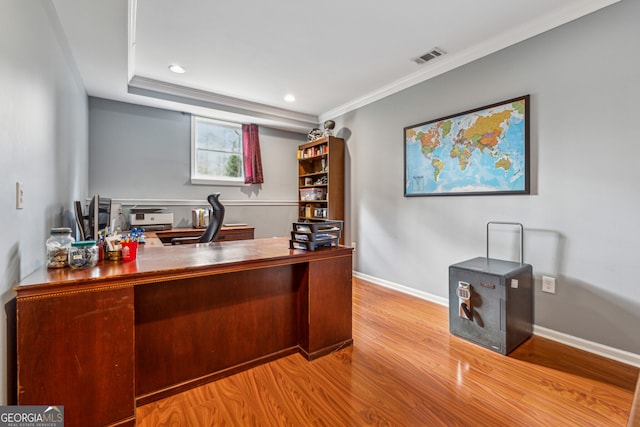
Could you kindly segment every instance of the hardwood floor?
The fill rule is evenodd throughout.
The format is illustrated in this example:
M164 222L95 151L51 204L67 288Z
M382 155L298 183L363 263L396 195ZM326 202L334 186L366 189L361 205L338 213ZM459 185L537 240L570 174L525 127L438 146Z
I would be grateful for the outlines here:
M138 408L137 426L364 426L625 426L629 417L639 369L534 336L507 356L502 356L449 334L447 308L359 280L354 279L353 296L353 331L354 345L311 362L296 354Z

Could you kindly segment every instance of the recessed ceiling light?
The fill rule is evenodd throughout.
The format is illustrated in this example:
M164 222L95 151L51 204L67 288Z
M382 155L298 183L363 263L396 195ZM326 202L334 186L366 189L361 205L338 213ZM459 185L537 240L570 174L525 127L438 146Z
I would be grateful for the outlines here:
M174 64L168 67L170 71L175 72L173 73L181 74L186 72L186 69L180 65Z
M294 102L296 100L295 96L291 94L287 94L286 96L285 94L284 100L287 102Z

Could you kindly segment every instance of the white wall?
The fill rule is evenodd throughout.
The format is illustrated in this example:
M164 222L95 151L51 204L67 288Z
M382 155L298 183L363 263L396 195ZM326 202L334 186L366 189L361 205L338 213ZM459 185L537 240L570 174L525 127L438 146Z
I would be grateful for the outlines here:
M448 265L485 254L485 226L488 221L517 221L525 225L525 261L533 265L536 277L535 324L621 350L640 353L640 294L637 283L640 273L637 242L640 232L638 191L640 150L637 127L640 114L640 57L638 53L640 2L624 1L340 117L337 121L338 136L348 135L351 199L352 241L357 241L356 271L448 299ZM532 194L528 196L403 197L403 127L519 96L531 93L531 150ZM557 295L542 294L539 290L542 273L557 277Z
M0 247L0 291L5 309L9 308L15 295L11 288L21 279L44 264L45 252L44 245L51 227L64 225L74 199L85 198L87 189L88 133L87 96L77 72L67 55L68 50L50 3L41 1L0 0L0 168L3 178L0 182L0 221L2 228ZM0 354L0 402L7 403L7 316L3 316L0 332L2 347ZM15 181L21 181L24 186L24 209L16 210L15 201Z

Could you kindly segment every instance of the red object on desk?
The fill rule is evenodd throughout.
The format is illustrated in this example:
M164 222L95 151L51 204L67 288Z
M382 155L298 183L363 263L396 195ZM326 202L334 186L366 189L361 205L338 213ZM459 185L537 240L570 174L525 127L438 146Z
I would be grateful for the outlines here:
M127 242L121 242L122 248L122 261L128 261L135 260L137 256L138 241L131 241Z

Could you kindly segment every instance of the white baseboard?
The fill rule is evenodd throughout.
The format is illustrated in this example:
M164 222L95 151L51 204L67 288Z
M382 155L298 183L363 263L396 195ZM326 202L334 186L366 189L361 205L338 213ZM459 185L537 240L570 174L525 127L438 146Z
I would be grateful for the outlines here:
M535 335L555 341L563 344L636 367L640 367L640 355L576 337L537 325L533 325ZM450 305L448 299L422 291L362 273L353 270L353 276L369 282L426 300L441 305L446 306Z
M534 324L534 334L557 342L614 360L640 368L640 355L626 351L604 345L560 332L540 326Z
M448 306L448 299L444 298L422 291L382 279L355 271L353 271L353 276L387 288L393 289L419 298L425 300L444 306Z

